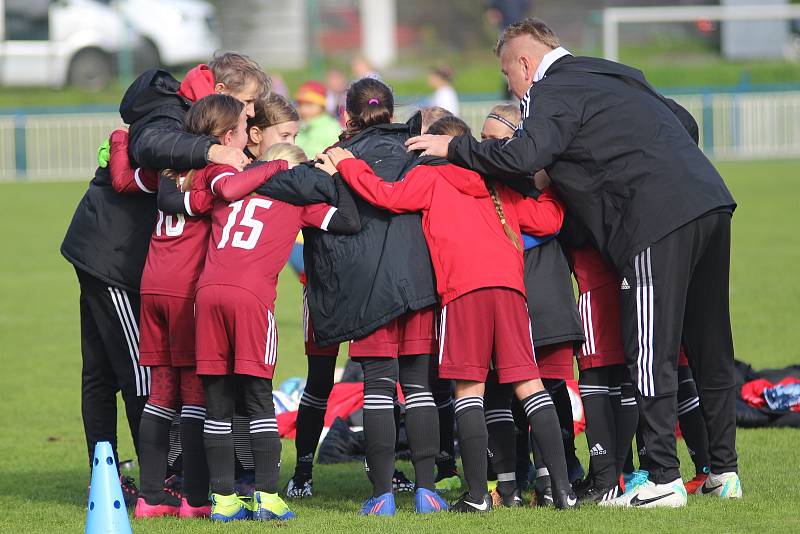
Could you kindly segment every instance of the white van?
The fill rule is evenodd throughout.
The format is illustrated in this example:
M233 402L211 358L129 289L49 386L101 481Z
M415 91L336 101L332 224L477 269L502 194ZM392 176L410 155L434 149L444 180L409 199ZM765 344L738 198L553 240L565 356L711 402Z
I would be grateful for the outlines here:
M207 61L220 44L213 6L201 0L0 0L0 86L49 86L58 88L69 84L92 90L100 89L109 83L117 69L119 53L131 52L134 72L157 65L174 66Z

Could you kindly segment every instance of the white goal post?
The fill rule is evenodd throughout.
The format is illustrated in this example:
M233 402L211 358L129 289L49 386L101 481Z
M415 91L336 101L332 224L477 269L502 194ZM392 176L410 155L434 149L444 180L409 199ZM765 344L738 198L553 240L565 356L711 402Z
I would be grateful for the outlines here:
M603 54L606 59L619 61L619 23L666 22L693 22L699 20L730 21L774 20L783 20L800 19L800 5L752 5L748 6L676 6L654 7L612 7L603 9Z

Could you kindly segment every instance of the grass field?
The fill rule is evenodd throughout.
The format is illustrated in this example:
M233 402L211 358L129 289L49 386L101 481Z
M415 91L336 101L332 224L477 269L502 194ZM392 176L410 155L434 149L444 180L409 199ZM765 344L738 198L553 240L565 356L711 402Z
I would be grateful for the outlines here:
M0 186L0 195L6 199L0 220L4 240L0 263L0 400L0 532L80 532L83 528L88 477L80 412L80 356L77 282L73 270L58 254L60 242L85 185L75 184L10 184ZM691 496L688 508L671 511L620 511L589 507L570 513L528 509L498 510L484 517L441 514L435 517L415 517L409 497L399 498L400 513L393 519L356 517L358 504L369 492L361 464L318 467L315 473L316 498L292 506L300 518L284 526L291 531L339 532L568 532L800 532L800 498L795 483L800 470L799 432L795 430L740 430L738 436L741 472L745 498L738 503ZM761 368L800 363L798 318L800 296L797 268L800 263L800 161L723 163L719 166L740 205L734 218L731 303L737 357ZM292 274L286 272L280 282L277 314L281 336L278 380L305 373L300 324L299 287ZM255 532L279 526L248 523L224 526L204 522L165 519L133 523L136 533ZM120 420L120 457L131 458L134 452L124 423ZM294 442L285 441L282 484L294 463ZM691 464L683 446L679 444L685 475L692 475ZM580 457L586 462L586 445L581 435Z

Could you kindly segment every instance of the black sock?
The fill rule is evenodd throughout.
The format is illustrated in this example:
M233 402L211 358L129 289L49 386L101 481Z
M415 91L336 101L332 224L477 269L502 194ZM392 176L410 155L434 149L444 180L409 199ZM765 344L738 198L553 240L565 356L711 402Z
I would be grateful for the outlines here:
M532 435L541 453L543 461L549 472L554 491L559 490L570 490L571 486L568 477L561 433L555 408L548 392L544 390L520 400L530 423Z
M697 474L708 473L710 463L707 428L703 417L696 385L688 367L682 365L678 370L679 378L678 401L678 418L681 432L692 459Z
M495 476L493 477L500 483L501 479L505 481L504 488L506 488L512 480L516 488L516 452L515 427L513 415L510 406L510 401L513 394L510 384L499 384L490 381L486 384L485 401L485 419L487 428L491 467Z
M629 443L627 456L624 462L623 469L623 473L632 473L635 469L633 462L633 447Z
M400 380L405 399L405 420L412 462L414 466L416 487L435 491L435 475L434 470L436 456L439 450L439 435L434 429L439 427L438 413L430 387L428 370L430 355L411 355L403 356L398 360Z
M521 488L526 487L533 467L531 460L531 453L530 432L529 423L521 404L516 396L512 396L511 409L515 424L515 452L516 464L515 469L517 477L517 481Z
M314 458L324 424L324 420L327 408L327 404L333 385L336 358L324 356L308 355L308 375L306 385L298 409L295 440L297 461L295 470L295 474L302 474L310 478L312 473Z
M616 437L615 441L617 473L621 474L626 469L626 463L629 457L632 463L631 444L637 428L639 414L633 386L627 377L627 369L623 366L619 366L622 379L619 383L619 394L611 398L615 417Z
M141 487L140 492L148 504L155 505L163 502L170 429L176 410L147 403L144 408L141 419L139 430L139 449Z
M396 385L398 369L396 360L388 358L369 357L359 358L365 375L364 396L364 409L363 414L367 464L369 471L369 477L373 485L373 497L392 492L392 479L394 472L394 464L396 433L396 428L394 416Z
M167 479L172 474L180 474L182 471L182 447L181 443L180 414L176 413L176 415L173 419L170 429L169 438L169 446L167 472ZM202 424L201 426L201 434L202 432Z
M589 450L593 480L595 485L600 488L608 488L617 481L616 464L616 430L613 410L609 393L609 376L607 367L586 369L580 372L579 388L586 421L586 437Z
M455 399L455 415L457 423L457 432L462 459L464 474L471 498L476 501L481 500L488 492L486 475L487 471L487 452L488 438L483 408L483 398L475 396L469 396Z
M206 416L205 407L192 405L184 405L181 410L180 425L180 431L182 446L183 483L182 492L190 505L195 507L204 505L208 502L209 479L208 467L203 442L203 427Z
M203 438L209 470L209 483L212 494L229 495L234 494L235 456L232 429L232 421L237 390L234 376L201 376L206 399L206 418L204 425Z
M453 402L450 380L436 379L433 385L433 395L437 409L439 424L439 451L436 458L437 469L440 477L444 474L449 474L456 468L454 437L454 426L455 422Z
M255 490L272 494L277 493L279 476L281 445L278 433L278 427L275 415L271 379L245 375L237 375L244 400L245 408L249 418L249 432L254 461L255 483Z

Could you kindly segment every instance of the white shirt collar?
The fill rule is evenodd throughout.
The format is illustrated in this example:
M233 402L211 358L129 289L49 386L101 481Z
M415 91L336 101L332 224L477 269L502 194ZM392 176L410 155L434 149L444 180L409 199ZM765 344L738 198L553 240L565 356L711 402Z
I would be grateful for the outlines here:
M567 55L572 55L569 51L562 47L559 47L552 50L543 56L542 60L535 73L534 72L533 83L536 83L545 77L547 71L554 62Z

